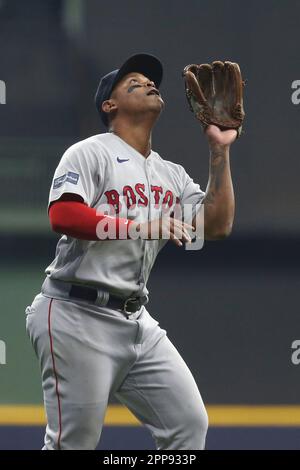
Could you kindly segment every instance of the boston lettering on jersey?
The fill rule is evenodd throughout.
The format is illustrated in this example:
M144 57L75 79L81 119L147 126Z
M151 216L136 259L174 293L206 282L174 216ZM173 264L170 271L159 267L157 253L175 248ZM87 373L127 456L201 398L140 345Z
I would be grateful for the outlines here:
M140 206L147 207L149 204L149 199L145 193L145 184L141 183L137 183L133 186L129 185L125 185L122 190L121 195L118 190L114 189L109 190L104 193L106 197L108 205L113 206L116 214L120 213L122 206L121 199L126 201L126 204L128 209L135 205ZM151 185L151 192L154 198L154 208L158 208L161 206L171 208L174 202L179 204L179 198L175 196L171 190L163 190L162 186Z

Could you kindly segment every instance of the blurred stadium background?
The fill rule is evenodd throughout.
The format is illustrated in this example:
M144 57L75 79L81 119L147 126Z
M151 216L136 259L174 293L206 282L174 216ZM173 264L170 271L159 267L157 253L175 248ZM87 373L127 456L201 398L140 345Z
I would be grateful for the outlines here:
M244 136L232 147L232 165L237 203L234 233L227 241L206 243L202 251L185 252L168 245L159 257L150 281L151 297L150 312L166 330L193 372L209 412L210 422L207 449L300 449L300 367L291 362L291 343L300 337L299 306L299 237L300 233L299 198L299 119L300 107L291 102L292 82L300 78L299 43L300 2L273 0L242 2L235 0L195 0L164 2L158 0L102 2L94 0L0 0L0 79L6 83L6 105L0 105L0 294L0 339L6 343L6 364L0 365L0 449L38 449L42 446L44 419L38 366L24 329L24 310L40 288L45 268L53 258L57 237L49 229L46 211L48 194L53 172L64 150L75 141L103 131L94 108L93 97L100 77L120 64L130 55L137 52L150 52L160 57L166 69L161 90L166 102L166 109L155 130L153 146L164 158L183 164L188 172L205 188L208 170L208 154L207 145L198 124L189 111L184 94L181 71L186 64L228 59L239 63L247 84L245 91L246 122ZM112 400L107 416L100 449L150 449L155 447L151 437L124 408Z

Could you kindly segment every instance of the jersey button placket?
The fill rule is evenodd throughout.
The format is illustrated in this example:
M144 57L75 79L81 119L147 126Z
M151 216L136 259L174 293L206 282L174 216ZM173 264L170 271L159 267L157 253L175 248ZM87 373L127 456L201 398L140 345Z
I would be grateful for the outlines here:
M148 157L146 160L146 174L148 185L149 200L148 221L152 221L152 210L151 195L152 197L151 188L151 162ZM148 243L146 241L145 246L143 261L143 279L145 283L145 275L147 276L148 269L146 265L149 259L148 254L149 246L152 242Z
M151 182L149 176L149 167L150 161L146 158L144 164L144 169L148 186L148 205L149 203L148 210L148 221L151 220ZM144 240L143 243L143 259L142 259L140 275L139 279L139 283L141 287L145 285L145 272L147 272L147 269L145 269L145 263L147 259L146 253L147 255L148 244L146 240Z

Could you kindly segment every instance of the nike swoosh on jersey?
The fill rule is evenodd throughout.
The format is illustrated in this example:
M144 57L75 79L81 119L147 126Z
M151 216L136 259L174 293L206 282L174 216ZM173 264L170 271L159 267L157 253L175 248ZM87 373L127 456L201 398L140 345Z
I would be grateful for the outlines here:
M120 163L125 162L130 160L128 159L122 159L118 157L117 156L117 161Z

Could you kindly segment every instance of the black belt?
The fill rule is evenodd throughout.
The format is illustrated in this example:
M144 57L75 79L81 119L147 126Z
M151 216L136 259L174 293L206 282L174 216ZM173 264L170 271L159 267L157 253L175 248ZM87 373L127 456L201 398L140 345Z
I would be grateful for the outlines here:
M140 309L143 305L140 298L135 297L124 299L111 295L110 295L107 303L105 307L116 309L120 309L126 313L134 313ZM88 287L86 286L72 285L68 296L89 301L95 302L98 296L98 292L96 288Z

